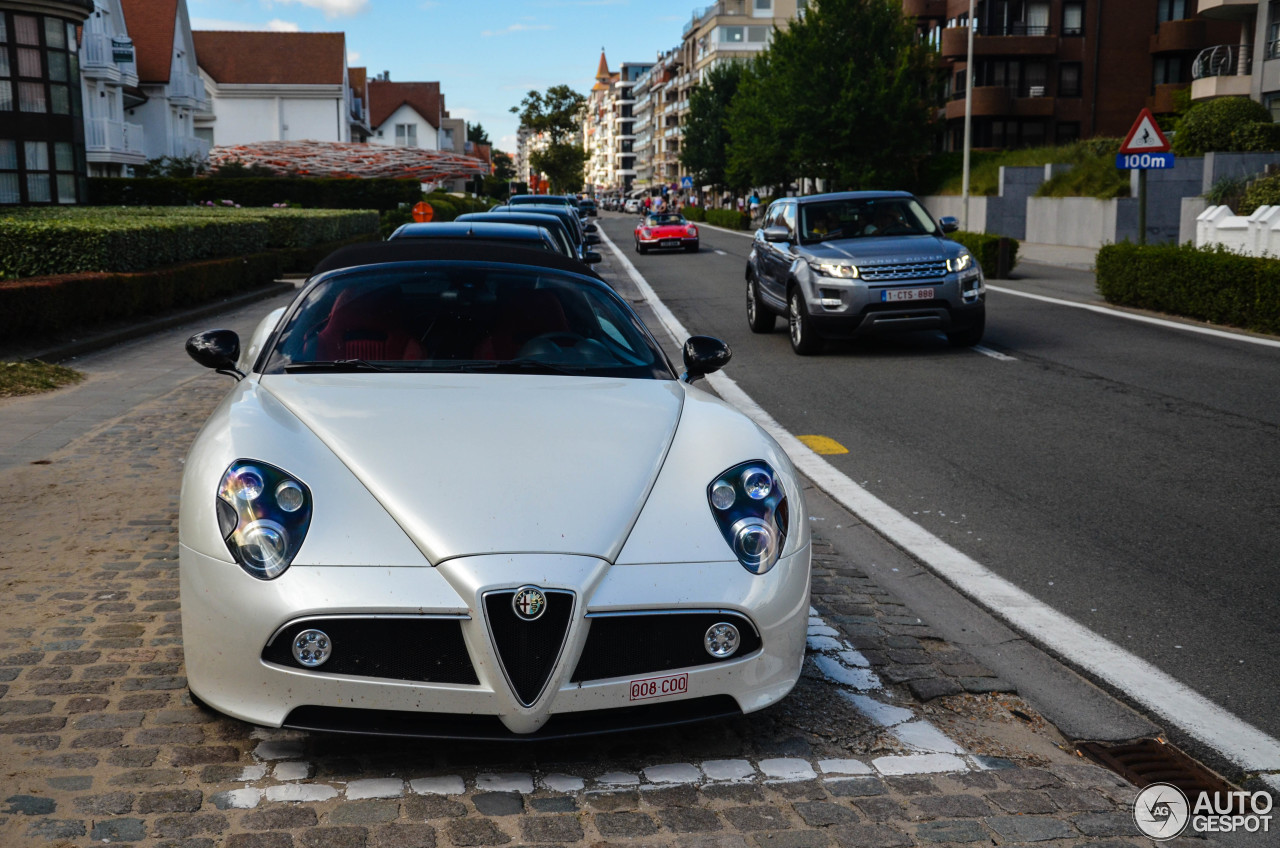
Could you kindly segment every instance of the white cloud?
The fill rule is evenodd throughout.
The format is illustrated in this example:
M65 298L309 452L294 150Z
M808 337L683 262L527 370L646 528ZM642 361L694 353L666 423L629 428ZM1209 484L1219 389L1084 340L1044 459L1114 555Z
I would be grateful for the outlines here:
M280 19L274 19L266 23L258 23L221 19L193 17L190 23L194 30L254 31L299 32L300 28L298 24Z
M487 30L480 33L484 37L489 37L527 31L544 30L549 30L553 28L549 25L543 24L531 24L517 23L511 25L504 29L498 30Z
M325 17L331 19L352 16L363 12L368 5L369 0L274 0L274 2L285 4L297 4L321 11Z
M358 51L349 51L347 55L347 62L349 66L354 65L358 65L361 55Z

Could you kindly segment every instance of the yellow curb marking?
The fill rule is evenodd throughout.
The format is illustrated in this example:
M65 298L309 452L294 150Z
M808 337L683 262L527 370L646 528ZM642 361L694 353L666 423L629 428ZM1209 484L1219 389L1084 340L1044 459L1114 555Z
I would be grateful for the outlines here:
M850 453L847 448L832 438L820 435L801 435L796 437L816 453L822 455L835 455Z

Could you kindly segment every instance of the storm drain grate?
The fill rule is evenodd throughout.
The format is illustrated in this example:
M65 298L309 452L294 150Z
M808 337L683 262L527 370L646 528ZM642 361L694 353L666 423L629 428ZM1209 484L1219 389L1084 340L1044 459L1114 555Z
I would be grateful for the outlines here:
M1092 742L1080 744L1077 749L1081 754L1113 771L1139 788L1158 783L1168 783L1180 789L1193 807L1201 794L1208 793L1211 803L1217 794L1220 804L1236 790L1223 779L1173 746L1158 739L1144 739L1132 744L1112 745ZM1236 808L1240 801L1232 797L1232 812L1240 812Z

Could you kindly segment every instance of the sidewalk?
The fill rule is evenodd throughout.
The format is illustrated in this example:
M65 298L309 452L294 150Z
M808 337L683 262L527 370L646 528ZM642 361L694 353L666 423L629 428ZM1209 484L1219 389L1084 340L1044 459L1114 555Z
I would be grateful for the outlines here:
M1027 242L1020 242L1018 257L1019 262L1026 261L1085 271L1093 271L1098 251L1097 248L1078 247Z

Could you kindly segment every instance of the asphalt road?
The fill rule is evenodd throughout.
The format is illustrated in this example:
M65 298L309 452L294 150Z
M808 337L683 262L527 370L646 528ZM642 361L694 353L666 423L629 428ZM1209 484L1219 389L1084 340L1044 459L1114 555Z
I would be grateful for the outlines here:
M1280 662L1275 653L1280 619L1280 351L993 292L989 297L985 346L1015 358L1008 361L949 347L941 335L925 333L829 346L824 356L803 359L791 353L781 318L773 335L752 335L745 324L743 271L750 239L703 227L701 253L636 254L632 249L634 216L605 215L602 225L690 332L723 337L735 351L727 373L792 434L829 436L851 452L827 458L846 475L934 534L1057 609L1158 667L1272 736L1280 735ZM1091 274L1027 263L1003 287L1087 299Z

